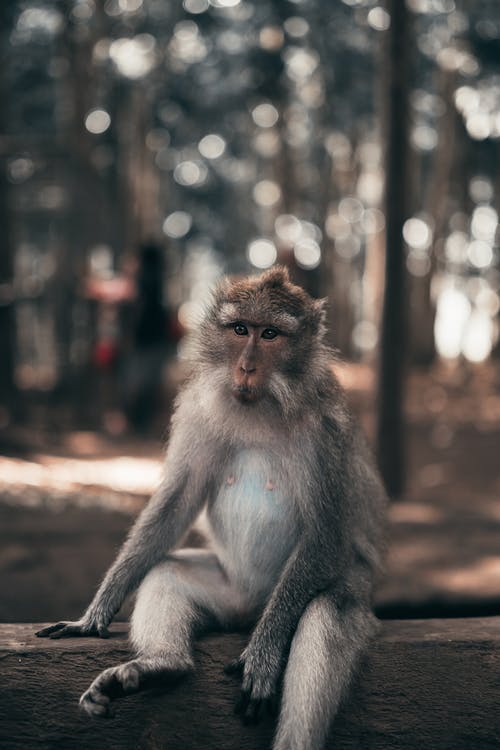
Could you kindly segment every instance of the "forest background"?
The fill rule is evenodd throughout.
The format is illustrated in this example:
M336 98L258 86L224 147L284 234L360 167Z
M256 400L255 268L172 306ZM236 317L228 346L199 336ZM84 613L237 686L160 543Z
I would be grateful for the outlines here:
M5 621L75 618L86 604L131 521L158 479L162 443L174 393L184 377L183 343L216 280L224 273L248 273L281 261L314 296L328 296L331 342L342 354L338 372L374 446L392 496L388 576L377 597L380 615L500 613L500 522L498 462L500 423L499 336L500 20L496 0L389 0L384 6L373 0L183 0L5 0L1 6L0 127L0 470L0 618Z

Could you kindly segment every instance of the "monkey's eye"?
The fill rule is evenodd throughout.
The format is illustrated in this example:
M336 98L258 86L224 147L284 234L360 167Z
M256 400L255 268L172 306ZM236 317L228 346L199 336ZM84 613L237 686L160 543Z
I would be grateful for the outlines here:
M278 336L278 332L276 329L272 328L267 328L262 332L261 337L266 340L270 340L274 339Z
M244 324L240 323L236 323L232 326L234 331L237 335L242 336L248 335L248 330Z

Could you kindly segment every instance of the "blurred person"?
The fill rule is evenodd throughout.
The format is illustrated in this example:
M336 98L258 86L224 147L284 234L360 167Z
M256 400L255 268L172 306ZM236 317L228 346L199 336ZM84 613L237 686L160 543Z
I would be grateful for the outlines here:
M131 428L140 432L148 431L154 421L155 412L161 399L161 386L163 367L171 349L171 341L168 309L164 302L163 286L165 270L164 254L161 247L153 243L146 243L139 250L135 282L135 293L130 314L130 349L123 362L122 381L124 412Z

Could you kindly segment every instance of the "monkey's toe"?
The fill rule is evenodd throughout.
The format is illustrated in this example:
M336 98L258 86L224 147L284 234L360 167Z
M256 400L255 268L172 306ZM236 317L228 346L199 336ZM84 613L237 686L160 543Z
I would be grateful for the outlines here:
M266 699L252 698L246 693L242 693L235 706L234 712L239 715L243 724L257 724L266 717L276 718L278 713L279 701L278 696L274 695Z
M128 662L116 668L116 672L114 678L122 688L124 695L138 691L140 687L141 677L141 670L135 662Z
M258 699L257 700L253 699L246 693L241 693L240 697L235 706L235 713L241 716L241 719L244 724L249 724L258 723L261 717L262 701Z
M106 670L97 677L86 692L80 697L80 705L90 716L99 717L107 717L112 716L111 701L129 694L136 692L140 689L141 673L138 663L132 661Z
M81 697L79 703L80 707L91 717L108 718L113 715L110 704L110 697L99 691L100 690L92 685Z

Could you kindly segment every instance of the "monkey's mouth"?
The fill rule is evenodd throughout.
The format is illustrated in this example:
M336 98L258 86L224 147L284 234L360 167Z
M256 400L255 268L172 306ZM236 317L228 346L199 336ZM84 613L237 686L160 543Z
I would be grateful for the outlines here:
M251 386L245 385L234 385L232 389L232 393L235 398L242 403L246 404L255 402L258 398L258 392L256 388Z

